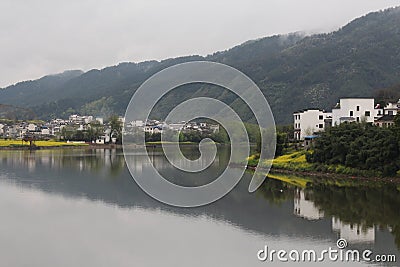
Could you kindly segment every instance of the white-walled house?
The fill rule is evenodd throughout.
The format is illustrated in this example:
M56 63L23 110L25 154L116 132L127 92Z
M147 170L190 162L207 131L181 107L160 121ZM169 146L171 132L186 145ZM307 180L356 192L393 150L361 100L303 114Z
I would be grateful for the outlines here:
M324 131L327 126L331 124L331 118L332 114L323 110L317 109L307 109L298 111L293 114L294 118L294 140L304 140L305 137L321 131Z
M338 104L332 110L332 126L338 125L344 122L360 122L364 121L370 123L374 123L374 121L383 115L383 109L379 108L375 108L374 99L372 98L342 98Z
M102 126L104 123L104 119L101 117L96 117L97 118L94 120L98 121Z
M384 108L384 115L398 115L396 114L400 113L400 98L399 101L396 103L388 103Z
M28 128L28 131L32 132L37 131L37 126L34 124L30 123L27 128Z
M50 135L50 132L49 128L45 127L42 127L41 130L41 134L44 135Z
M144 122L141 120L134 120L136 121L132 121L131 124L133 127L142 127L144 126Z

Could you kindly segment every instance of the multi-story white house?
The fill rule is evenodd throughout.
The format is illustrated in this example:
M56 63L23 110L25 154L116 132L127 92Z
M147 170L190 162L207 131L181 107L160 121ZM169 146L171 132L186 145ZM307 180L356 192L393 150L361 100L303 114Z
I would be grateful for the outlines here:
M375 106L373 98L342 98L338 104L332 109L332 126L338 125L344 122L360 122L364 121L370 123L374 123L374 121L383 115L383 109Z
M324 131L327 126L330 126L331 122L332 113L326 112L324 110L316 109L307 109L298 111L293 114L294 118L294 140L304 140L305 137L321 131Z
M342 98L333 109L331 113L318 109L311 109L301 110L293 114L294 118L294 138L297 140L304 140L306 136L311 136L318 132L325 130L328 125L333 126L338 125L344 122L361 122L374 123L377 125L381 126L379 120L381 118L390 116L392 117L400 111L400 99L398 103L389 103L385 108L381 108L378 104L376 107L373 98ZM384 125L390 124L386 121L385 121ZM389 123L393 124L393 120Z

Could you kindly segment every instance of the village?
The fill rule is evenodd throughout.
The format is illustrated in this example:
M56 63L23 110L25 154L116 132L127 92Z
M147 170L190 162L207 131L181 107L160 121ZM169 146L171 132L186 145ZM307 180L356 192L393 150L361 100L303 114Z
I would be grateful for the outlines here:
M357 123L366 122L381 127L388 127L395 124L394 123L395 116L400 112L400 100L396 103L389 103L383 107L379 104L375 104L375 100L372 98L341 98L332 110L331 112L315 108L304 109L293 113L294 139L298 141L304 141L305 146L309 146L318 135L318 132L322 132L329 127L335 126L344 123Z
M83 143L88 142L87 138L83 138L83 133L92 132L89 142L96 144L108 144L117 142L118 134L114 130L111 124L110 119L106 120L102 117L74 115L70 115L68 119L53 119L49 121L14 121L0 122L0 139L25 140L62 140L75 143ZM116 119L119 125L119 132L124 135L133 135L137 130L142 131L149 135L159 134L165 131L169 131L176 132L176 131L205 133L217 133L220 125L203 122L187 122L167 123L163 121L155 120L125 122L125 118L119 115ZM70 134L75 132L75 135Z

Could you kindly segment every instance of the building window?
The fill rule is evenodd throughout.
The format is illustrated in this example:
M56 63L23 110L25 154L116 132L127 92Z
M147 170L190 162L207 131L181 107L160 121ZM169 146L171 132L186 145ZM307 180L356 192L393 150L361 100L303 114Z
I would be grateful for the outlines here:
M353 115L353 111L350 111L350 117L354 116Z
M371 115L370 112L371 111L365 111L365 115L366 117Z
M359 116L358 118L357 116L356 121L359 122L360 120Z
M323 115L319 115L319 120L323 120Z
M360 111L360 106L357 106L356 109L358 111Z
M388 111L388 115L393 115L393 111Z
M319 124L319 128L323 128L323 124Z
M378 115L381 115L381 110L378 110Z

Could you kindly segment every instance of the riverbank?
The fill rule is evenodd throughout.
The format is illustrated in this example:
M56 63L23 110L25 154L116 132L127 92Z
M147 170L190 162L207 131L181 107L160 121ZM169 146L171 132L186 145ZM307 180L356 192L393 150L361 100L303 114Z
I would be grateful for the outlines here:
M29 150L52 149L69 149L73 148L96 149L122 149L122 144L98 144L92 143L72 142L50 141L35 141L31 147L29 142L24 142L21 140L8 140L0 139L0 150ZM164 145L172 145L177 143L175 142L165 142L158 141L154 142L146 142L146 147L153 148L158 148ZM179 142L178 144L181 146L198 146L198 143L192 142ZM134 144L128 144L127 146L130 148L142 147L142 145ZM216 145L224 145L218 143Z
M271 169L271 173L283 174L310 177L334 179L346 179L370 181L379 181L400 183L400 176L388 177L382 176L382 173L373 171L361 170L347 167L340 165L329 165L310 163L306 161L306 151L292 151L284 155L278 157L273 160ZM254 169L258 162L258 155L252 155L248 160L247 169ZM261 162L258 168L262 170L267 164L267 162Z
M73 142L51 141L34 141L32 147L29 142L24 142L21 140L8 140L0 139L0 150L31 150L54 149L71 149L75 148L84 149L109 149L122 148L122 145L116 144L103 144L83 143L79 142L75 143Z

